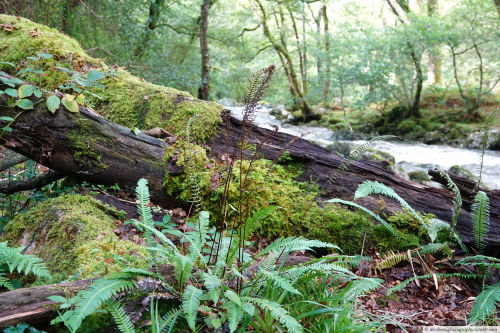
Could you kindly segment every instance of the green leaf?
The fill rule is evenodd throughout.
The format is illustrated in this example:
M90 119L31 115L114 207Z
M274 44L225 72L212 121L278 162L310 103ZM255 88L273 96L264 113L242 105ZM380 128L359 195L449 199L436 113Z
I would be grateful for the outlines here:
M473 203L471 207L471 216L473 223L473 228L474 242L477 249L482 253L486 246L486 237L489 229L490 209L490 204L489 199L486 193L482 191L479 191L474 198Z
M13 63L9 62L0 62L0 64L4 64L8 65L12 67L16 67L15 66Z
M469 315L469 320L473 323L479 320L483 321L491 315L495 310L497 305L500 301L500 283L486 287L477 297L472 309Z
M60 98L54 95L52 95L48 97L47 102L47 107L53 114L58 109L60 104Z
M141 132L142 131L138 128L136 126L133 130L133 132L135 135L139 135Z
M231 290L226 290L224 293L227 298L232 302L240 307L241 307L241 301L239 297L236 293Z
M34 91L34 93L35 97L40 98L42 96L42 92L41 91L37 89L37 90Z
M6 116L0 116L0 120L3 121L13 121L14 119L10 117Z
M40 75L44 73L44 71L39 69L32 72L38 75Z
M20 98L23 98L31 96L34 92L36 88L35 86L31 85L21 85L18 89L18 94Z
M53 57L53 56L52 54L42 53L41 52L40 57L41 57L45 59L49 59Z
M8 87L5 91L6 94L13 97L18 97L18 91L15 89L9 88Z
M81 105L84 105L85 101L85 95L81 94L79 94L76 98L77 103Z
M21 99L16 102L16 105L21 108L26 110L31 109L33 109L33 102L31 100L27 99Z
M197 288L190 284L184 291L182 298L182 308L187 322L189 327L193 330L195 330L195 326L196 318L200 301L199 299L203 293L203 291Z
M12 128L8 127L2 127L1 130L7 132L12 132Z
M11 83L16 84L22 84L23 82L23 81L17 78L12 78L8 81Z
M53 296L46 297L50 300L57 303L66 303L67 301L67 299L61 296L57 295L53 295Z
M29 57L25 58L27 59L34 60L39 60L39 58L31 56Z
M66 94L65 94L62 100L62 104L66 107L67 110L73 113L78 113L79 111L78 103L75 100L73 96Z
M105 77L105 74L99 71L95 70L91 70L87 75L87 82L91 83L99 80Z

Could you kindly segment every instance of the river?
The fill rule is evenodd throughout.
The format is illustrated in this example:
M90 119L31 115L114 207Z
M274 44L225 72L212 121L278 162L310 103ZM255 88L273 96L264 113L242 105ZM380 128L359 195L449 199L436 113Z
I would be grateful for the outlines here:
M420 143L394 142L381 141L374 143L373 148L386 152L394 156L396 164L400 166L405 172L420 170L426 171L431 168L440 168L446 170L455 165L460 166L472 172L473 174L478 175L480 166L480 151L478 150L457 148L443 145L428 145ZM271 109L263 106L258 106L256 115L255 122L259 127L270 128L274 125L279 127L281 132L295 135L316 143L321 146L325 147L335 142L333 138L334 132L327 128L315 126L297 126L283 123L270 114ZM500 189L500 152L487 150L484 155L483 164L482 182L491 189ZM225 106L235 116L241 120L243 107ZM362 141L352 141L353 145L359 145L363 143Z

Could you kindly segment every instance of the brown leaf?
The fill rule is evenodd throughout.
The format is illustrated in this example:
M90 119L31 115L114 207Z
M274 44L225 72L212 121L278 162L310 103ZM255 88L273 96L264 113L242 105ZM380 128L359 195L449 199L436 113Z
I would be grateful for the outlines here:
M38 28L35 27L34 30L29 32L28 35L33 36L31 37L36 37L41 36L41 32L38 31Z
M12 32L19 29L16 26L11 23L6 23L4 24L0 24L0 28L5 31L8 32Z

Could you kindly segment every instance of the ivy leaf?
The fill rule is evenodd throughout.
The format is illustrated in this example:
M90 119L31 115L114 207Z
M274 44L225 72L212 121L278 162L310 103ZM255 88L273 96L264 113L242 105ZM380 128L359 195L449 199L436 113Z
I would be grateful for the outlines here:
M20 108L27 110L29 109L33 109L33 102L31 100L27 99L19 99L16 103L16 105Z
M14 119L10 117L6 116L0 116L0 120L3 121L13 121Z
M1 131L10 132L12 131L12 128L8 127L2 127L1 129L3 130Z
M13 97L18 97L18 91L15 89L9 88L8 87L5 91L6 94Z
M78 104L75 100L74 97L68 94L65 94L62 100L62 104L66 107L67 110L73 113L78 113L79 111Z
M55 96L56 95L52 95L47 98L47 108L53 113L55 113L57 109L58 109L60 105L60 101L59 97Z
M41 91L37 89L37 90L34 91L34 93L35 97L40 98L42 96L42 92Z
M36 88L35 86L31 85L21 85L18 89L18 94L20 98L23 98L31 96L34 92Z
M85 96L83 94L79 94L76 98L77 103L81 105L84 105L85 101Z
M95 70L90 70L87 76L87 82L91 83L99 80L105 77L105 74L99 71Z

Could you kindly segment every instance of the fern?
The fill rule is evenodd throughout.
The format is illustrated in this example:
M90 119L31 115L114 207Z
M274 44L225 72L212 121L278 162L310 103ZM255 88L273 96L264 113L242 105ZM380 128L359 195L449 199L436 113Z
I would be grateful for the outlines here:
M282 252L288 252L306 250L312 251L312 248L316 247L321 248L334 248L340 251L340 248L330 243L324 242L317 240L311 240L301 237L293 237L282 238L278 239L264 249L259 253L259 257L273 251Z
M190 135L192 123L201 115L197 114L188 120L186 127L187 139L187 151L185 154L185 162L188 175L189 186L191 190L191 197L189 201L195 208L194 213L198 212L201 208L201 197L200 190L199 179L198 175L196 171L196 162L195 157L196 153L193 148L193 145L191 145Z
M281 307L281 305L275 302L265 299L249 297L242 297L242 300L252 303L256 305L262 309L268 311L274 319L283 325L287 328L288 332L293 333L297 332L299 333L303 332L303 328L300 324L296 319L289 315L287 311Z
M445 255L450 259L452 258L452 253L451 249L447 243L432 243L422 246L421 248L418 252L421 254L424 254L441 252Z
M366 181L359 185L355 193L354 200L366 197L372 194L380 194L396 200L400 203L400 205L414 215L417 220L421 223L425 230L428 230L428 226L423 220L409 204L402 198L391 188L383 184L376 181Z
M427 275L423 275L410 278L391 288L387 290L386 295L390 295L395 292L403 289L410 283L415 280L432 278L434 274L425 274ZM473 279L477 277L477 275L475 274L452 273L447 274L441 273L435 273L436 277L449 278L454 277L458 277L462 279Z
M402 252L394 253L393 251L389 251L387 255L383 258L375 261L374 269L380 271L381 274L382 270L391 268L403 261L407 261L409 260L408 256L408 252Z
M7 245L7 241L3 241L5 242L0 242L0 265L5 264L9 269L11 273L15 271L26 274L33 273L35 276L43 278L50 278L51 276L49 271L46 266L41 259L34 255L21 254L22 248L12 248ZM0 278L0 284L2 284L2 280Z
M160 332L171 332L171 331L175 325L177 319L181 313L181 309L179 308L175 308L177 309L172 309L165 314L165 315L160 318L159 322L159 326Z
M436 239L439 231L445 229L450 229L450 225L447 223L443 221L436 218L432 218L428 220L429 225L428 234L431 240L432 244Z
M447 180L447 185L448 189L450 189L454 196L453 203L452 214L453 212L452 218L452 222L450 226L451 229L454 230L457 224L461 209L463 203L462 202L461 194L458 188L455 183L454 183L446 171L440 170L440 175Z
M189 327L193 330L195 330L195 323L199 305L200 303L200 298L203 293L203 291L197 288L190 284L183 292L182 299L182 308L184 315Z
M359 278L359 279L352 281L350 285L346 287L346 296L357 297L367 293L376 289L380 287L384 281L384 280L377 278Z
M136 195L138 202L137 208L140 218L140 222L149 227L145 231L145 235L146 243L149 248L153 248L157 246L157 244L153 236L151 229L154 229L154 225L153 216L151 212L150 203L150 197L146 179L141 178L138 182L136 189ZM157 264L156 256L155 252L150 251L151 257L153 258L153 262L156 267Z
M232 302L228 302L227 305L227 315L229 327L231 333L236 331L237 328L243 317L243 312L241 306L236 305Z
M107 279L104 278L97 280L89 287L78 294L74 312L68 320L68 322L73 330L77 330L80 326L84 318L93 313L106 301L118 293L127 290L131 289L135 286L134 281L118 279Z
M483 321L494 312L498 303L500 302L500 283L486 287L479 295L478 295L469 315L469 321L473 323L479 321Z
M266 277L271 281L272 281L275 286L283 289L293 294L296 294L301 295L301 293L295 288L293 286L288 280L281 276L280 276L278 272L274 271L270 271L260 270L260 273L264 275Z
M130 318L125 312L124 308L118 304L114 302L108 305L108 309L111 314L117 325L117 326L122 333L135 333L134 327L130 319Z
M324 202L331 203L338 203L351 206L359 209L370 215L374 218L384 226L385 226L387 230L391 232L398 240L402 241L402 239L393 227L384 220L379 216L370 210L364 207L353 202L340 199L331 199Z
M478 250L482 253L484 251L486 244L486 236L489 229L489 211L490 205L488 196L483 191L479 191L476 195L473 203L471 207L471 216L473 224L473 232L475 245Z
M0 272L0 287L4 287L8 289L9 290L13 290L15 289L13 285L10 280L6 276L3 272Z

